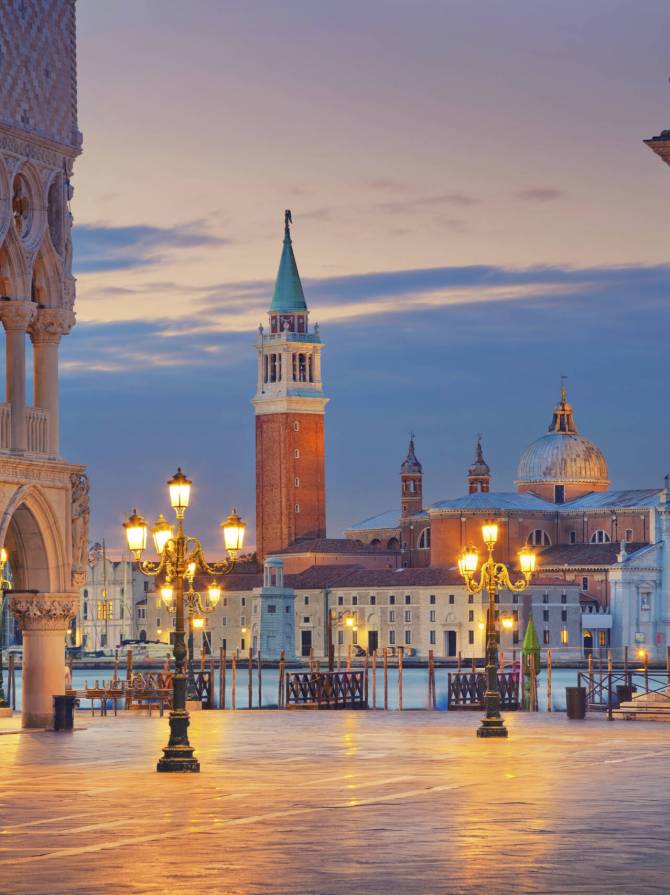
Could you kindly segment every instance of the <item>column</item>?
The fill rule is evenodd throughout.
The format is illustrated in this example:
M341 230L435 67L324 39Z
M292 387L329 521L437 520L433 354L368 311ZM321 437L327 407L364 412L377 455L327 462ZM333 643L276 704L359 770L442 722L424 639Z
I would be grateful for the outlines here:
M74 323L74 313L70 310L55 308L39 308L30 325L30 333L33 345L34 365L34 405L48 412L48 441L47 450L50 457L59 457L59 395L58 354L61 337L69 332Z
M71 620L77 612L79 601L78 594L37 593L14 591L10 598L10 608L20 625L23 637L22 695L22 728L44 728L53 726L53 695L63 695L65 687L65 636Z
M11 300L0 303L0 313L6 333L6 369L7 399L11 407L11 426L10 447L11 451L24 452L27 448L27 432L25 408L26 404L25 385L25 337L29 323L34 315L37 307L36 303L22 300Z

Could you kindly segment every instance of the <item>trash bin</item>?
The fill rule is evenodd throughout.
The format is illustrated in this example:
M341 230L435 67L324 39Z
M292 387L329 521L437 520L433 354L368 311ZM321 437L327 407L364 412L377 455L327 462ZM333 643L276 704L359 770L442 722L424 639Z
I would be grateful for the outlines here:
M626 684L620 684L616 686L616 695L617 705L621 705L621 703L627 702L632 700L633 686Z
M74 717L75 695L57 695L53 697L54 715L54 730L58 731L73 730Z
M582 687L566 687L566 710L568 719L575 720L581 720L585 719L586 713L586 688Z

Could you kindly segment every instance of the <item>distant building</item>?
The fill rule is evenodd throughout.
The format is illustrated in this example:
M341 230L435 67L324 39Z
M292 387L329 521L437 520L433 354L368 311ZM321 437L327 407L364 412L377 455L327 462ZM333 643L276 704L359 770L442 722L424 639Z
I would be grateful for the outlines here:
M128 560L111 560L100 552L94 552L87 568L86 581L80 592L80 609L76 620L77 644L87 651L111 651L127 639L147 639L145 619L138 617L138 605L146 604L147 594L155 585L151 579L139 572L135 564Z

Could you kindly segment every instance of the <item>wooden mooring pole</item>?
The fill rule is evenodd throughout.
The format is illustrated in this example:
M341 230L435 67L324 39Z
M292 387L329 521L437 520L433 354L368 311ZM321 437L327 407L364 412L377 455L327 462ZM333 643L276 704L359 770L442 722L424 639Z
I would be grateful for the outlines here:
M279 669L278 692L278 708L285 708L285 651L281 650L280 654Z
M372 654L372 708L376 710L376 674L377 656L377 652L375 649Z
M369 691L368 683L369 665L369 654L366 648L364 660L364 699L366 706L368 705Z
M383 655L383 666L384 688L384 710L388 710L388 648L384 646Z
M547 711L552 712L552 650L550 647L547 652Z
M613 717L612 670L613 669L612 658L612 650L608 648L607 659L608 692L607 699L608 720L612 721Z
M219 654L219 709L226 709L226 694L225 690L226 686L226 648L221 646Z
M210 709L214 709L216 704L215 699L215 658L213 652L210 653L209 668L209 695L208 706Z
M231 706L234 711L236 708L236 672L237 656L234 652L232 656L231 667L231 683L232 687L231 694Z
M404 649L402 646L398 648L398 708L401 712L403 709L403 657Z
M257 653L257 668L258 690L258 708L260 709L262 706L262 661L261 650L259 649Z
M347 672L351 672L352 646L350 643L348 646L347 657L346 668Z
M253 649L250 644L248 651L248 708L251 709L253 701Z

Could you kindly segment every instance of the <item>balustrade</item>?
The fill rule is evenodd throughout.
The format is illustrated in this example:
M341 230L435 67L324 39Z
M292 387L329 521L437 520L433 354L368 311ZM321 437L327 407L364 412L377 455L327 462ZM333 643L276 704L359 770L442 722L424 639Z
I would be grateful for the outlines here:
M39 454L49 454L49 412L41 408L27 407L25 411L27 435L27 448L28 452ZM12 412L10 403L0 403L0 450L11 450L11 418Z

